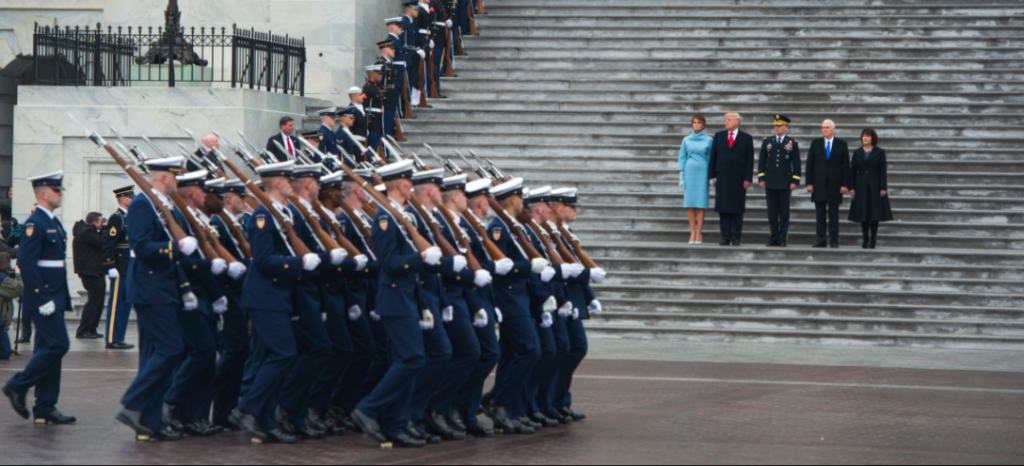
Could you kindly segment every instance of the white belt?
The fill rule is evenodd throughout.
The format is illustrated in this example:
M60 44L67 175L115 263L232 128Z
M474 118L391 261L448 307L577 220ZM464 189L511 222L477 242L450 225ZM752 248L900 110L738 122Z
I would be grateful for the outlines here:
M429 34L430 32L429 30L425 29L422 29L418 30L418 33L423 34Z
M446 22L435 22L434 25L444 27L446 26Z
M405 66L406 64L406 62L404 61L394 61L393 64L396 65Z
M359 142L364 142L366 141L366 137L360 136L353 136L354 139Z
M373 113L381 113L382 111L382 109L376 108L369 108L368 110Z
M62 260L38 260L37 266L41 268L64 268L66 263Z

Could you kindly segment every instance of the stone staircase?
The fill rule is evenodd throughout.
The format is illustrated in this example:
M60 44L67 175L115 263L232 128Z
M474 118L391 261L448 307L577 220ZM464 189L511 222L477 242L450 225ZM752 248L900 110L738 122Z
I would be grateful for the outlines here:
M585 206L575 227L594 258L610 272L607 281L594 287L607 312L587 322L591 337L668 338L696 340L1024 349L1024 37L1024 0L739 0L733 1L487 0L487 15L477 19L482 35L466 38L467 57L456 61L458 78L443 81L446 100L432 100L433 109L416 111L417 119L403 122L409 149L427 142L445 156L469 148L532 185L579 186ZM677 151L694 112L708 116L710 132L720 131L727 111L743 113L743 129L759 138L772 134L773 115L780 112L794 119L790 134L803 142L804 153L826 117L837 121L838 135L856 147L861 128L875 127L889 156L890 193L897 220L882 226L879 250L861 250L859 225L843 222L841 250L812 250L815 211L805 190L795 192L789 249L765 249L768 228L763 190L751 188L743 247L719 248L717 214L709 212L703 246L687 246L689 234L676 167Z

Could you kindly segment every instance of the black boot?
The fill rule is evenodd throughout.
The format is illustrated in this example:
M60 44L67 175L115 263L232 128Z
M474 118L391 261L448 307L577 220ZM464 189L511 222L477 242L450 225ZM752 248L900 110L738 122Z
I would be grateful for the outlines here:
M168 403L164 403L162 408L161 421L168 428L177 432L181 432L184 431L184 425L178 420L176 411L177 407L174 405Z
M267 441L275 443L292 444L298 441L298 437L285 433L280 429L276 429L266 433L267 437Z

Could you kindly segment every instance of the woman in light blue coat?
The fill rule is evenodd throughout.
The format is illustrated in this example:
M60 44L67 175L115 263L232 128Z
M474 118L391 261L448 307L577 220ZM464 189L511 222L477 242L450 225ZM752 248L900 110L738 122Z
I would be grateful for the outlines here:
M706 119L701 115L695 115L692 120L693 134L685 138L680 149L678 167L680 174L680 185L684 190L684 207L688 209L688 218L691 232L689 245L702 245L702 234L706 212L709 202L709 187L708 168L713 138L704 133Z

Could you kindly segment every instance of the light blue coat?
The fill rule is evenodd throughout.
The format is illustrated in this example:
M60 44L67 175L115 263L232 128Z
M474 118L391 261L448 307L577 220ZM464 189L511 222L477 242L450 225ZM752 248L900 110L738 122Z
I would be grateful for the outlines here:
M709 204L709 191L708 166L713 138L703 132L692 134L683 140L679 155L678 169L680 173L680 186L684 188L684 208L690 208L707 209Z

